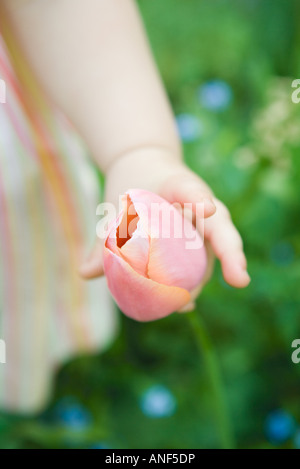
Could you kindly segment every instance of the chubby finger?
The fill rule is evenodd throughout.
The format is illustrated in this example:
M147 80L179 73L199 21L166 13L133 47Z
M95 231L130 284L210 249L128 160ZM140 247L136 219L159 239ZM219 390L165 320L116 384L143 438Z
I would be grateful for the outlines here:
M236 288L245 288L250 282L250 277L247 271L247 264L246 257L243 250L243 244L242 239L238 231L232 222L229 211L223 203L216 199L215 200L215 204L217 208L215 215L205 221L205 238L209 241L216 256L220 259L224 278L227 283Z
M195 216L199 216L203 218L207 218L212 216L216 212L216 208L214 202L212 194L209 188L206 184L193 174L188 174L185 175L175 176L169 179L160 192L160 195L171 203L190 204Z
M92 251L88 257L79 268L79 274L85 279L93 279L104 275L103 262L103 240L97 240L97 241Z
M79 273L81 277L87 280L96 278L104 275L103 256L103 252L104 244L111 227L115 220L115 212L111 213L107 213L105 217L101 219L98 225L96 230L97 238L94 247L88 257L84 261L79 268Z

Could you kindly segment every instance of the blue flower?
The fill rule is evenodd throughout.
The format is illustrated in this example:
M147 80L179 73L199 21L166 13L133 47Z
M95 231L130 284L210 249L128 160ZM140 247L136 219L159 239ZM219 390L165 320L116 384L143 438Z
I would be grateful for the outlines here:
M292 437L295 431L296 424L294 418L290 414L282 410L278 410L271 413L267 418L265 427L266 435L270 442L275 443L283 443Z
M202 124L198 118L190 114L186 113L183 113L176 116L176 121L178 132L180 137L183 142L192 142L196 140L201 136L203 132L203 128Z
M55 420L60 424L69 429L77 431L81 431L87 429L91 424L92 418L89 412L81 405L72 399L64 399L58 403L54 410Z
M165 387L161 385L157 385L150 388L146 391L142 397L140 405L143 413L147 416L153 418L169 417L169 416L173 415L176 409L176 400L172 393Z
M110 449L110 446L105 442L98 442L93 444L92 444L90 448L91 449L95 450L104 449Z
M209 110L217 112L222 111L228 108L232 101L233 97L233 93L231 87L225 82L221 80L213 80L206 83L199 87L198 92L198 98L201 106Z
M294 251L293 247L290 243L284 242L280 242L272 247L271 252L271 258L274 263L280 266L286 266L291 264L294 260Z

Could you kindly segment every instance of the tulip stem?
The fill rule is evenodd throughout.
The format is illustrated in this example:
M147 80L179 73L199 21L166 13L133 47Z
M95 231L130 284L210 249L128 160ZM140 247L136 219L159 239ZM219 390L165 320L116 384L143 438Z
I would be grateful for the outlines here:
M204 323L200 315L195 311L186 314L189 320L196 338L197 345L204 359L206 367L206 372L210 382L211 391L213 396L214 402L215 417L219 432L220 440L223 449L234 449L235 447L234 439L230 421L229 414L224 392L220 369L213 345Z

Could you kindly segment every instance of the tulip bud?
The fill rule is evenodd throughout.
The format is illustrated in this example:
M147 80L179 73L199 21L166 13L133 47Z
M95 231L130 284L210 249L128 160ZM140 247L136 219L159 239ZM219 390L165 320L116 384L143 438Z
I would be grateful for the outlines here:
M104 245L104 268L109 288L119 307L128 316L139 321L152 321L166 316L181 309L191 301L191 293L201 282L206 271L207 263L206 251L201 237L190 221L168 202L157 195L143 190L133 189L126 192L122 199L123 209L118 217L111 226Z

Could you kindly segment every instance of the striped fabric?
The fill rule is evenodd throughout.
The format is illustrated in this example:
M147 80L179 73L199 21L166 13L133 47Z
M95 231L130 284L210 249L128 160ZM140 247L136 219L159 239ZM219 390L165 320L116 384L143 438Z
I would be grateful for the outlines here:
M53 373L59 364L76 352L99 349L107 346L114 336L116 325L116 315L103 278L88 282L81 281L77 272L79 262L95 241L96 207L100 200L99 183L81 142L64 117L50 109L22 61L3 25L0 31L0 78L6 82L6 104L0 103L0 338L6 342L6 365L0 364L0 408L10 411L25 412L37 411L45 405L50 394Z

